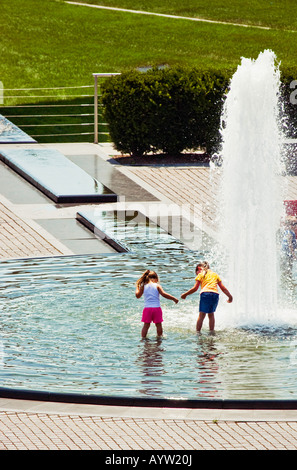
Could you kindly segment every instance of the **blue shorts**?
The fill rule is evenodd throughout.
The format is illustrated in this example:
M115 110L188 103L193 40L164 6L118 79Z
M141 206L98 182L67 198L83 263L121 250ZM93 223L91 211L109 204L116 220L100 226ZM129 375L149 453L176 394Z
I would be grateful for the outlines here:
M208 313L214 313L218 305L219 299L219 295L218 293L210 292L204 292L200 294L199 312Z

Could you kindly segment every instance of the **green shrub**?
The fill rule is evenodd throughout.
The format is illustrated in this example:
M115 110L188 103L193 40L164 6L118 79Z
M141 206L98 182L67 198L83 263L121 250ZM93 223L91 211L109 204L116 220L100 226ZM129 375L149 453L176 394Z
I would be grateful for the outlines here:
M230 74L212 71L200 71L196 69L174 68L153 69L145 73L137 71L127 72L115 77L106 80L102 86L102 99L104 116L108 124L111 138L117 150L136 156L152 151L173 154L178 154L184 150L205 148L209 154L217 150L220 143L220 120L223 103L223 96L226 90Z
M285 69L281 69L281 98L285 128L284 128L286 136L289 138L297 138L297 94L296 92L297 88L296 84L297 76L297 68L287 68Z
M297 139L297 81L297 68L290 68L282 69L281 67L281 92L280 96L281 106L282 129L284 132L286 138L291 139ZM283 150L283 157L287 174L292 175L297 175L297 144L285 144Z

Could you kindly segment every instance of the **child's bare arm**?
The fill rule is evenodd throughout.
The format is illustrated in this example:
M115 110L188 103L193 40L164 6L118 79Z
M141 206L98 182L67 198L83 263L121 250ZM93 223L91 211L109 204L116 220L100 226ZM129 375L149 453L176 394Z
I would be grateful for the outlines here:
M161 295L166 298L170 300L172 300L176 303L178 303L179 300L175 297L170 294L166 293L160 285L158 285L158 290Z
M136 286L136 289L135 294L137 298L140 298L142 295L144 290L144 286L143 285L139 287Z
M196 292L198 289L200 285L200 281L196 281L195 285L190 289L186 292L181 295L182 300L183 299L186 299L187 296L192 294Z
M228 303L231 303L233 300L233 298L229 291L222 283L223 282L219 282L218 284L220 288L223 292L228 298Z

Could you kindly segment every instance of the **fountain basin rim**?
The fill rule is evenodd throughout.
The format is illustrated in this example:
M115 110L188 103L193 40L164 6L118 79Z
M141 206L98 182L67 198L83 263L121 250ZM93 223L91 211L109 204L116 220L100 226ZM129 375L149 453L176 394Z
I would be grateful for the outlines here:
M77 404L121 406L139 407L200 409L247 410L297 410L297 400L265 399L252 400L238 399L185 399L142 397L111 396L56 392L41 391L22 389L16 389L0 387L0 398L4 398L48 402L55 402Z

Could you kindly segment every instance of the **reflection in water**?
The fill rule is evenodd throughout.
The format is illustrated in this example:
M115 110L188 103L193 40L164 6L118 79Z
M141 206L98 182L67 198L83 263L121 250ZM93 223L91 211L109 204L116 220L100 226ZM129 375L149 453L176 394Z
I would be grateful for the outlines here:
M199 333L197 336L197 358L196 356L198 367L198 381L199 387L197 387L198 396L206 398L216 398L219 394L219 388L216 384L218 380L219 365L217 360L220 353L217 349L215 342L215 333L210 333L206 336Z
M197 341L194 333L184 341L185 348L177 348L178 342L182 341L182 337L174 336L174 342L165 338L146 338L141 340L136 361L136 365L139 369L140 376L139 389L139 394L153 397L162 396L170 391L171 387L167 386L173 381L179 382L179 398L185 398L187 395L187 389L193 389L196 398L211 398L220 397L220 384L218 376L219 370L218 356L222 353L217 349L214 335L199 335ZM192 353L188 353L192 348Z
M141 378L139 392L144 395L157 396L161 393L164 375L166 374L163 362L163 355L164 351L163 342L163 338L157 337L156 339L142 338L139 350L139 354L136 360L137 365L139 366L143 377Z

